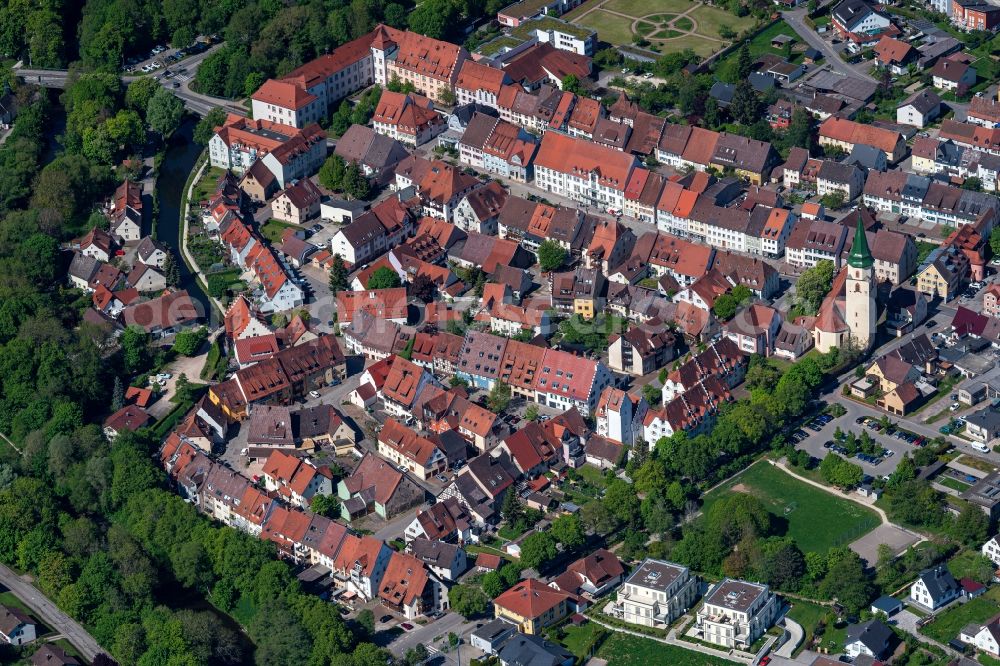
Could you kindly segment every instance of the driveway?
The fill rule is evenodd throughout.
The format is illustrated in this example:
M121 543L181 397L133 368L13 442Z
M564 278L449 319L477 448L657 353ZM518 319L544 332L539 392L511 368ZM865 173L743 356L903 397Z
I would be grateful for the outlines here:
M801 625L796 622L786 615L784 618L784 626L790 635L789 640L784 643L779 649L774 652L775 655L784 657L791 658L794 651L802 641L804 637L804 631Z

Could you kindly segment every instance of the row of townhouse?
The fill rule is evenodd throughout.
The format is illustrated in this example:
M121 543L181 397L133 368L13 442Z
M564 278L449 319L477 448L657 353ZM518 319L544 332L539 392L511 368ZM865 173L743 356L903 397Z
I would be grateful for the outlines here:
M914 171L920 174L933 175L939 174L958 179L977 178L984 190L994 192L1000 189L1000 155L961 145L951 138L943 139L928 137L918 137L914 142L912 150L912 166Z
M667 124L657 142L656 157L660 162L676 168L688 167L701 171L710 167L722 171L730 169L736 174L756 185L761 185L768 179L772 167L776 165L779 158L770 143L755 140L740 136L687 125L671 125Z
M863 192L863 201L866 206L880 212L899 214L953 227L969 223L976 223L984 218L988 218L987 226L984 230L987 236L993 225L992 220L998 209L998 199L990 194L962 189L928 177L901 171L870 172Z
M305 292L291 277L288 270L265 241L238 217L233 217L220 229L219 240L228 250L232 262L250 275L258 287L257 298L261 312L277 312L286 311L305 303Z
M295 457L278 451L269 457L261 474L266 493L248 479L207 456L184 438L173 433L166 440L160 452L161 462L180 493L201 511L221 523L275 544L279 555L299 566L324 566L347 597L358 597L365 602L375 600L409 620L425 614L449 609L448 591L439 574L454 578L466 569L464 551L453 545L445 549L453 557L447 562L440 550L416 538L408 552L396 552L375 537L355 535L343 524L304 510L307 499L317 494L329 494L332 490L328 471Z
M604 388L612 383L612 375L603 363L563 351L543 348L483 332L468 331L455 368L456 375L475 386L490 389L498 381L506 383L514 393L536 402L558 409L576 408L585 413L595 410L597 400Z
M345 377L345 358L335 336L323 335L309 341L277 351L267 358L237 371L227 380L211 387L208 394L210 401L221 409L229 420L238 421L247 418L256 404L287 404L306 395L310 391Z

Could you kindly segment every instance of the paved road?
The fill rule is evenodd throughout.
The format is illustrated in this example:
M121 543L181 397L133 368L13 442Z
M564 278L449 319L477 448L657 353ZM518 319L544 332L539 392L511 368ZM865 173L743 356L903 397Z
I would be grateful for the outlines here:
M808 7L803 7L782 13L783 19L812 47L820 51L824 54L827 65L839 73L850 76L857 77L873 82L876 80L865 72L853 67L842 60L840 56L831 44L818 35L812 28L805 24L804 20L808 12Z
M6 566L0 564L0 583L12 592L32 610L48 626L66 637L88 662L92 661L96 655L105 651L85 629L62 611L36 588L27 582Z

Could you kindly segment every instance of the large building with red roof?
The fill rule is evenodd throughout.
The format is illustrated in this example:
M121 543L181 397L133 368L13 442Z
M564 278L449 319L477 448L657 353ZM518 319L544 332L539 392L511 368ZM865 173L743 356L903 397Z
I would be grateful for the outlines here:
M209 155L212 166L242 174L251 168L258 160L262 160L281 188L292 179L305 177L315 172L326 158L326 135L317 124L312 123L302 128L261 118L249 119L229 113L224 124L215 129L215 133L209 142Z
M604 209L621 211L624 207L624 194L633 170L638 167L636 158L632 155L588 141L549 131L544 136L534 162L536 185L546 191Z

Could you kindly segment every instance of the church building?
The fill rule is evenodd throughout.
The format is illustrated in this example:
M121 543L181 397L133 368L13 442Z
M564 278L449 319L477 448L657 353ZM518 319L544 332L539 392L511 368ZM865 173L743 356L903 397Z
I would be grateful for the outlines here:
M813 336L816 349L822 353L851 344L862 350L867 350L874 344L878 312L875 300L876 285L874 271L874 259L869 249L862 221L859 216L851 250L846 266L835 276L831 290L822 303L813 326Z

